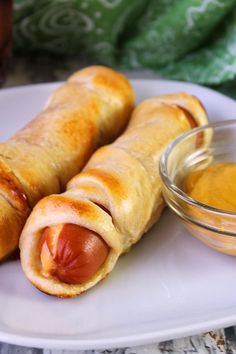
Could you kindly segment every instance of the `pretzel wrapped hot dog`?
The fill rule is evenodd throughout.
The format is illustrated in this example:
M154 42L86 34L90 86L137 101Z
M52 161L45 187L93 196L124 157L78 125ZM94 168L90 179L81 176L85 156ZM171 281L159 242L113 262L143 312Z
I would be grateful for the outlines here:
M49 99L45 108L37 117L5 143L0 145L0 260L8 255L17 248L20 234L26 220L32 208L38 200L47 195L60 192L64 190L67 182L77 173L81 170L96 147L102 144L110 142L121 133L127 122L134 105L134 96L132 88L124 76L108 68L93 66L79 71L71 76L66 83L54 92Z
M90 288L107 275L114 267L121 253L127 252L158 219L164 206L159 175L159 158L165 146L181 133L188 130L194 125L207 124L207 117L205 111L197 99L187 94L176 94L149 99L138 106L134 112L128 127L123 135L118 138L113 144L103 147L96 151L82 172L76 176L70 181L66 192L60 195L52 195L40 201L33 211L23 231L20 242L21 258L23 269L26 275L35 286L46 293L63 297L69 297L77 295Z

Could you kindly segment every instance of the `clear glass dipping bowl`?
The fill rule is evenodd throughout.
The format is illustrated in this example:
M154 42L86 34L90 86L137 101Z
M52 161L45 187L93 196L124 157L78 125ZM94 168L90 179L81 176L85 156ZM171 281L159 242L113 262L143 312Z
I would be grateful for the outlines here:
M167 203L170 207L180 218L188 230L195 236L207 245L220 252L236 256L236 213L218 209L202 203L188 196L182 188L183 181L190 172L205 169L208 165L218 162L232 162L236 163L236 120L231 120L214 123L203 127L194 129L178 137L169 145L161 156L160 165L160 172L162 183L164 197Z

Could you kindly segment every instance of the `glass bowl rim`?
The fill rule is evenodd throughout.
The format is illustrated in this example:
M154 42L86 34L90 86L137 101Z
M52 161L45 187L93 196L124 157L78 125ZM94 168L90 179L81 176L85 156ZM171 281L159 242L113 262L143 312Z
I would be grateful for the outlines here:
M193 198L188 195L175 184L170 178L168 174L167 168L167 164L168 158L170 154L176 146L178 144L182 141L190 136L198 133L210 128L215 128L233 125L236 124L236 118L231 120L227 120L210 123L209 124L194 128L180 135L166 147L160 158L159 166L160 176L164 184L167 188L169 190L179 198L185 202L202 210L207 211L211 213L223 216L231 216L236 218L236 212L233 212L213 207L207 204L205 204Z

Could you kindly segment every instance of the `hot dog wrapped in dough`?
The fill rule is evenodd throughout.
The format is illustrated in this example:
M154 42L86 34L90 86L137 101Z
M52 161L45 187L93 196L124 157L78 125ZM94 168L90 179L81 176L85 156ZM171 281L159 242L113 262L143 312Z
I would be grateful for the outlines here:
M32 208L40 198L53 193L59 193L65 190L66 184L85 164L92 153L98 146L112 141L121 133L127 123L134 105L134 93L127 79L122 75L108 68L95 66L78 71L69 78L67 82L54 92L49 99L44 109L38 116L6 142L0 145L0 260L7 256L17 248L20 234L27 218Z
M164 206L159 175L159 158L165 146L178 135L188 130L193 126L207 124L207 117L204 109L197 99L187 94L182 93L173 95L156 97L146 100L137 107L133 113L127 129L113 144L101 148L95 152L81 173L74 177L67 186L67 191L60 195L52 195L41 200L34 209L23 231L20 242L21 258L23 269L29 280L38 288L46 293L62 297L71 297L79 294L92 287L112 271L120 255L128 251L158 219Z

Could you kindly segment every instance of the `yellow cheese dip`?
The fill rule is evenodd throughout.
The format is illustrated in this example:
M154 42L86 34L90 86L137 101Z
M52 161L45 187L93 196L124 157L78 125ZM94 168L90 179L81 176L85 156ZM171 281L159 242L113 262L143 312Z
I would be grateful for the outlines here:
M192 172L185 180L185 190L188 195L193 198L203 203L213 207L227 211L236 212L236 163L216 163L209 166L204 170Z
M196 223L185 223L187 228L198 238L207 245L216 250L227 254L236 256L236 237L234 236L236 228L236 216L226 213L229 212L236 212L236 163L216 163L209 166L204 170L192 172L185 178L184 183L185 192L191 197L200 202L209 206L223 210L225 213L218 213L212 212L206 208L200 208L189 205L188 210L188 214L192 216L192 218L208 226L203 227Z

